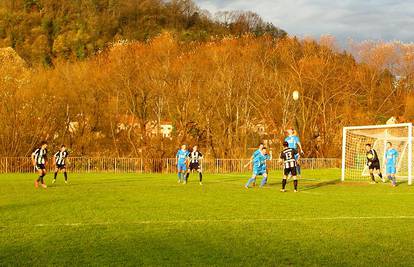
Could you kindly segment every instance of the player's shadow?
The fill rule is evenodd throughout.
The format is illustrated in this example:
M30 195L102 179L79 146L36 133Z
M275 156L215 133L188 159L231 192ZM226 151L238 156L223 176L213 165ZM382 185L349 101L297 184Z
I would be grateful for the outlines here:
M323 181L321 182L309 185L305 185L299 190L304 191L312 190L320 188L327 186L334 185L341 183L341 179L337 179L333 180Z

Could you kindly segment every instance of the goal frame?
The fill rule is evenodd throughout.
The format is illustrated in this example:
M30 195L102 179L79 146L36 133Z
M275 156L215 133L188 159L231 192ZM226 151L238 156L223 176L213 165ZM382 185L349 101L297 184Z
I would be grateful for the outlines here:
M376 129L396 128L407 127L408 131L407 141L408 145L407 150L408 148L407 158L408 162L407 167L408 165L408 185L412 185L412 174L413 144L412 145L413 139L413 123L399 123L401 124L378 125L356 126L343 127L342 140L342 164L341 181L344 182L345 180L346 158L346 144L347 140L346 135L347 131L352 130Z

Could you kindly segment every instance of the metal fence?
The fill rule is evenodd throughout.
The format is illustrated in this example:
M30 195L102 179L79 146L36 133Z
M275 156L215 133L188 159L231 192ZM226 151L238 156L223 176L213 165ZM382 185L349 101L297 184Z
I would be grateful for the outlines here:
M127 158L111 158L89 157L72 157L67 160L67 167L68 171L76 173L103 172L128 173L176 173L175 158L157 159ZM241 173L249 171L244 165L248 162L248 159L203 159L202 164L203 172L208 173ZM0 173L25 173L34 172L30 157L0 157ZM303 169L338 168L340 168L340 160L335 158L305 158L300 160L301 165ZM282 165L276 158L267 163L270 170L282 170ZM47 165L49 171L54 168L50 160Z

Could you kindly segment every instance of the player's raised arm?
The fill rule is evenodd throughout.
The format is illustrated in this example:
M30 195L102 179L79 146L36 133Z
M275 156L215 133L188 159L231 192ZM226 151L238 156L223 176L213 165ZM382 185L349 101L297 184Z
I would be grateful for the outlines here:
M273 159L272 151L269 151L269 155L267 160L269 160L269 161Z
M299 147L299 151L297 151L301 153L299 154L304 154L304 153L301 142L300 143L300 139L297 135L296 137L297 141L297 146Z
M36 149L31 155L32 166L33 165L35 168L36 164L35 156L36 154L38 149Z

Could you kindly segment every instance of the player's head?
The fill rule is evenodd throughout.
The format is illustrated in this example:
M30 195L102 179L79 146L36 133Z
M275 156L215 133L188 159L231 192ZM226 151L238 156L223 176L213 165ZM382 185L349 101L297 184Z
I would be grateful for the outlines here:
M264 145L263 148L262 147L261 151L264 156L267 152L267 149Z
M290 147L289 146L288 142L284 142L283 145L284 148Z
M60 149L62 152L66 150L66 146L63 144L62 144Z
M387 142L387 148L392 148L392 146L393 146L391 142Z
M372 146L370 145L372 144L367 143L365 147L365 148L367 152L370 151Z
M46 148L47 148L48 143L46 142L48 141L42 141L41 144L41 148L45 149Z
M294 134L295 132L296 131L292 128L288 128L286 131L289 136Z
M186 150L187 147L184 143L181 147L182 150Z
M262 143L259 144L259 149L262 150L264 146L264 144Z
M197 151L198 150L198 146L194 146L193 149L193 151Z

